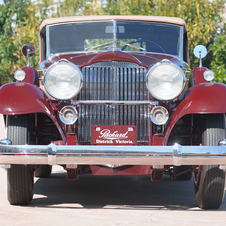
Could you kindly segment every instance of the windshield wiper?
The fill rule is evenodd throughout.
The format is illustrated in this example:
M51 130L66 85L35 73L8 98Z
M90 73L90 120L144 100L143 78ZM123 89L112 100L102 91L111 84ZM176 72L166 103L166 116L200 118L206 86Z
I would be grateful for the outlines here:
M106 43L92 47L87 47L86 46L85 51L92 50L102 47L107 46L111 44L116 43L113 41ZM116 40L117 43L119 43L125 46L128 46L138 50L146 51L146 49L141 47L139 47L126 43L125 43L121 41Z
M89 47L85 48L85 51L97 49L97 48L107 46L114 43L114 41L112 41L107 43L106 43L92 47Z
M144 48L135 46L128 43L120 42L122 41L118 41L116 42L124 45L124 46L128 46L133 48L136 49L146 51L146 49Z

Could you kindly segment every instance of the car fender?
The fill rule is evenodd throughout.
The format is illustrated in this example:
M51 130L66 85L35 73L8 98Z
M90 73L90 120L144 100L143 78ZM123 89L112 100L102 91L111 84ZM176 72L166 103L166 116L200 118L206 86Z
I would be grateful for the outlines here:
M62 129L58 122L58 121L54 113L54 109L51 106L49 100L48 102L48 98L43 91L36 86L32 84L20 82L15 82L17 83L10 83L3 85L0 89L0 114L7 115L25 114L34 113L44 113L46 114L52 119L59 131L63 140L65 141L66 139Z
M16 83L11 83L3 85L0 89L0 113L6 115L25 114L32 113L36 113L40 112L45 113L50 116L52 115L52 109L47 101L46 102L47 98L46 96L37 86L27 83L18 82Z
M188 114L201 114L226 113L226 85L218 83L203 83L196 86L191 87L187 92L186 96L185 97L174 111L170 117L168 126L165 132L163 143L166 145L171 131L179 119Z

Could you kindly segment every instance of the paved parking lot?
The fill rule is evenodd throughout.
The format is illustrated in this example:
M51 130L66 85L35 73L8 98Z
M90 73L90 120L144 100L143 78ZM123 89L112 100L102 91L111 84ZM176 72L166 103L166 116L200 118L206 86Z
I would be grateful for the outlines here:
M65 173L62 168L58 166L54 166L53 174L49 178L43 179L36 179L35 184L34 198L29 206L11 206L6 199L6 172L0 168L0 225L13 225L17 226L36 225L50 226L55 225L111 225L175 225L214 225L226 226L226 201L225 199L220 209L213 211L205 211L198 208L194 198L192 180L184 182L178 181L172 181L169 177L165 177L162 183L152 183L149 176L121 176L117 177L97 176L81 176L77 182L71 182L67 181Z

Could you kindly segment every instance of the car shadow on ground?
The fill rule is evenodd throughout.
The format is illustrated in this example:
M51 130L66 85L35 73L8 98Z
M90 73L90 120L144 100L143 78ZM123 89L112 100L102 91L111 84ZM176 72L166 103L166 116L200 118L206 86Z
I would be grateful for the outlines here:
M66 173L52 173L49 178L40 178L36 180L34 190L34 197L29 206L34 206L58 208L107 208L130 209L159 209L182 210L190 209L199 210L195 201L193 186L193 178L189 181L183 181L171 180L168 176L164 176L163 182L159 183L152 183L149 175L135 176L94 176L88 175L80 176L78 181L67 181ZM219 210L226 210L226 201L224 201Z

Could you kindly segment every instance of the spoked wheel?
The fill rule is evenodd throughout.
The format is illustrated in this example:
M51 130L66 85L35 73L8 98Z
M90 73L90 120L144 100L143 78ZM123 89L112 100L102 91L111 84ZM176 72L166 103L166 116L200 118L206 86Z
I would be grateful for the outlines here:
M222 203L224 197L225 189L225 172L219 169L218 165L203 165L199 166L197 171L194 175L194 184L195 198L197 203L200 208L207 209L218 209ZM203 125L202 141L202 145L209 146L217 146L219 141L225 139L225 118L224 114L214 114L212 115L206 115Z
M52 171L52 166L50 165L40 165L35 171L35 177L39 177L44 178L49 177Z
M11 165L11 168L7 169L7 191L8 201L13 205L25 205L29 204L33 197L34 179L34 171L32 165ZM7 138L11 140L13 145L19 145L30 144L31 140L31 115L17 115L13 116L8 116L7 125Z

